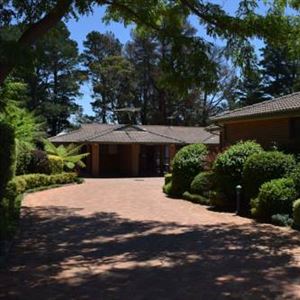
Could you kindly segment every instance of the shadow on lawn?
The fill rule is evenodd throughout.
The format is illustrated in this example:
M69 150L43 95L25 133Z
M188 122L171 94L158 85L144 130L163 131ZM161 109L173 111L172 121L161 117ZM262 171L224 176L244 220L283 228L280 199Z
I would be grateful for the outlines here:
M240 225L221 224L209 226L185 226L174 223L165 223L146 221L142 222L120 218L116 213L100 213L86 216L75 214L79 209L71 209L63 207L27 208L23 220L24 229L11 255L6 270L0 271L0 299L7 299L144 299L181 299L294 299L292 287L299 282L300 267L292 267L293 257L288 251L300 247L299 234L291 231L284 232L271 226L254 224Z

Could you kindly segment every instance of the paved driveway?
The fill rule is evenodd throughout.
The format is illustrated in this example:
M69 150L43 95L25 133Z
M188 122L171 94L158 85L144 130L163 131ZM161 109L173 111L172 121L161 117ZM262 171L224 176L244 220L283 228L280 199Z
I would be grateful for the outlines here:
M88 180L82 185L74 185L28 195L24 202L22 225L22 231L17 239L5 270L0 271L0 299L109 299L140 300L239 299L300 299L300 267L297 256L300 252L300 236L298 232L284 230L268 225L260 225L232 214L212 212L205 207L178 200L168 199L161 192L162 178L153 179L118 179Z

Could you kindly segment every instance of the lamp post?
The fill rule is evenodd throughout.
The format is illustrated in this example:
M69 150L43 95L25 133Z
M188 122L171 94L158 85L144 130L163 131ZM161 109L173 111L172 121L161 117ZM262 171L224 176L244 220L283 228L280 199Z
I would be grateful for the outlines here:
M240 213L240 207L241 195L242 187L241 185L237 185L236 188L236 214L239 215Z

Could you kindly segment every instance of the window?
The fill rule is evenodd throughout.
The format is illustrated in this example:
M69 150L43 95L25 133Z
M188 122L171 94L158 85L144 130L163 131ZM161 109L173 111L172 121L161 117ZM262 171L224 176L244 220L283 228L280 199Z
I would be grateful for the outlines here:
M290 121L290 131L289 136L290 134L290 139L299 139L300 137L300 118L291 118Z

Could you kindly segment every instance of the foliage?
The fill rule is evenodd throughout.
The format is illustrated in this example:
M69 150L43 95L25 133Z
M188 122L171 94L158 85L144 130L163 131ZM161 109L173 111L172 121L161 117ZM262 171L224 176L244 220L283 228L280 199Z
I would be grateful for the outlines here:
M172 174L171 173L167 173L167 175L166 173L164 177L165 181L165 185L166 185L172 181Z
M296 187L297 192L300 194L300 165L299 162L291 172L290 171L289 177L292 178Z
M197 194L193 194L187 191L183 193L183 199L190 201L194 203L196 203L204 205L210 205L210 200L207 198L201 195Z
M10 238L14 232L19 216L22 197L22 194L28 191L44 187L77 182L77 178L78 178L76 173L63 173L59 174L52 175L38 174L30 174L19 176L14 177L7 185L6 190L4 196L2 208L2 217L0 220L0 240Z
M62 131L70 126L69 118L73 114L77 112L78 108L76 101L80 94L79 89L83 76L79 70L79 56L76 42L70 39L70 33L64 23L60 23L48 32L46 36L39 41L35 43L32 49L32 54L35 58L30 65L24 67L20 67L14 72L15 76L27 84L30 97L26 102L26 106L30 111L34 111L45 119L45 123L47 130L50 135L55 135Z
M192 181L190 189L191 193L200 195L208 197L209 190L210 191L212 190L214 178L213 177L213 173L209 171L205 172L202 172L197 175Z
M50 174L50 169L49 160L46 152L41 150L33 150L31 153L31 159L28 168L28 173L35 173Z
M270 221L272 216L278 214L285 214L292 215L292 207L293 203L297 197L297 194L293 180L289 178L282 178L280 179L275 179L265 183L262 185L259 191L258 197L252 200L251 201L251 212L254 217L265 220Z
M177 196L181 196L184 192L190 190L190 185L195 176L200 172L204 170L205 158L207 154L207 149L205 145L201 144L195 144L189 145L184 147L177 152L172 163L172 194Z
M16 140L17 144L16 151L17 156L16 163L16 175L23 175L29 173L29 168L32 158L32 148L30 145L22 143L21 144L19 140Z
M300 199L296 200L293 204L293 226L297 227L295 228L300 228Z
M246 161L244 166L243 177L243 186L245 191L245 195L248 201L253 197L256 197L258 193L260 187L263 183L274 179L286 177L295 167L296 163L294 158L292 155L288 155L278 151L272 151L268 152L264 151L263 152L252 154Z
M252 141L247 141L245 142L240 142L232 146L217 156L213 166L213 171L215 176L216 188L219 192L227 198L227 203L231 206L235 206L235 190L237 185L242 184L243 171L245 162L246 162L247 158L253 154L263 151L260 145Z
M53 157L55 157L62 160L65 168L71 170L72 170L76 167L84 168L85 164L83 163L82 159L88 156L90 154L88 153L84 153L80 154L80 151L82 147L82 145L78 145L70 144L68 146L60 145L56 147L55 145L48 140L44 139L43 141L44 143L46 152Z
M50 155L48 155L49 164L50 166L50 170L51 174L55 174L62 173L64 168L64 164L63 160L59 157L54 156Z
M271 217L271 223L275 225L280 226L287 227L292 225L293 223L293 219L290 218L290 215L286 214L276 214Z
M14 176L15 170L15 159L16 153L15 136L13 127L6 122L0 121L0 164L1 168L0 177L0 218L1 216L1 203L6 186L9 180Z

